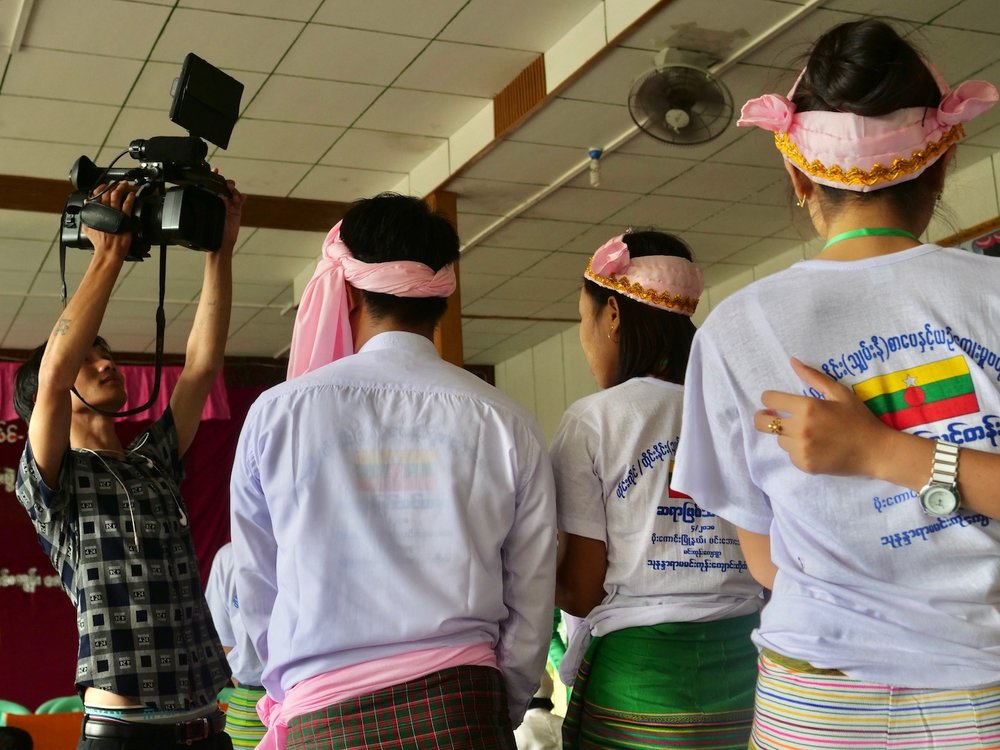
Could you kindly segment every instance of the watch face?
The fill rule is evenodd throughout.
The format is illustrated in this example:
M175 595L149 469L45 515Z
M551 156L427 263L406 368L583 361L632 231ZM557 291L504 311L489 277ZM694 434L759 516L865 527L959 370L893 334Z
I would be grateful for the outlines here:
M945 516L953 514L958 506L958 498L956 494L950 487L943 485L931 485L923 489L920 496L921 505L927 513L937 516Z

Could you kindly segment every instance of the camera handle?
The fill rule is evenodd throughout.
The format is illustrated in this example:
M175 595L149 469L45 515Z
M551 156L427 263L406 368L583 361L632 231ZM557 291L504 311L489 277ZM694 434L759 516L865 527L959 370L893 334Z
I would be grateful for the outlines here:
M71 391L86 407L95 412L108 417L120 417L129 416L143 412L154 405L158 397L160 388L164 343L165 321L164 305L166 272L166 245L161 243L160 250L158 305L156 312L156 333L154 363L154 380L149 400L143 405L126 410L116 412L102 409L89 403L80 395L75 386L71 387ZM61 300L64 309L67 305L66 260L66 244L60 239L59 253L61 285Z

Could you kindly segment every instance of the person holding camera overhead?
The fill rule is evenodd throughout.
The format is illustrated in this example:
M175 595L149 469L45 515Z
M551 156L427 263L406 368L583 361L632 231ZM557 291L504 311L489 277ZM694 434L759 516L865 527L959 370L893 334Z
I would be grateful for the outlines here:
M244 199L230 180L221 249L205 254L204 280L187 347L184 368L164 414L129 446L122 447L109 414L121 409L128 397L107 343L97 334L133 238L130 233L110 234L90 228L84 230L94 247L93 256L77 290L57 320L46 344L37 348L15 376L15 408L28 425L28 438L18 471L16 495L33 520L41 544L61 577L62 585L76 607L80 641L75 682L86 704L80 748L94 749L174 747L178 743L194 748L232 748L217 701L218 691L228 683L230 672L204 597L180 486L183 458L194 438L208 394L221 368L230 317L232 286L232 259ZM99 186L95 193L104 206L131 215L135 201L134 188L121 181L108 189Z

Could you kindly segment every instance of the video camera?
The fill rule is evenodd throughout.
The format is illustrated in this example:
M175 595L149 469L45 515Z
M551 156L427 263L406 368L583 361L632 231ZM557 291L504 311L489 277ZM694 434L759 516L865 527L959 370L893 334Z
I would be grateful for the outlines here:
M81 156L70 170L70 181L76 189L68 198L62 215L61 242L66 247L92 249L93 245L82 230L84 224L109 233L132 232L132 240L126 260L142 261L153 245L179 245L197 250L216 251L221 247L226 211L222 195L229 195L225 178L212 172L205 159L208 147L202 137L224 149L228 147L231 132L238 118L244 85L192 53L186 56L179 78L175 81L169 119L191 133L186 137L162 136L136 140L106 168L97 167L87 156ZM131 217L92 198L93 189L100 184L114 184L123 180L138 185ZM114 164L126 153L139 162L137 167L115 169Z

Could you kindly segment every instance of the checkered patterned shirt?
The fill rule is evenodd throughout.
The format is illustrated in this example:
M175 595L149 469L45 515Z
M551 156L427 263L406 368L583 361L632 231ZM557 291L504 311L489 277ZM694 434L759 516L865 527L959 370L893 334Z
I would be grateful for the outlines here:
M125 460L72 449L64 457L56 490L46 487L27 444L18 471L16 495L33 520L40 543L61 578L62 586L76 606L80 639L76 686L101 688L158 709L187 709L213 703L231 675L206 603L179 486L183 473L170 409L128 447Z

